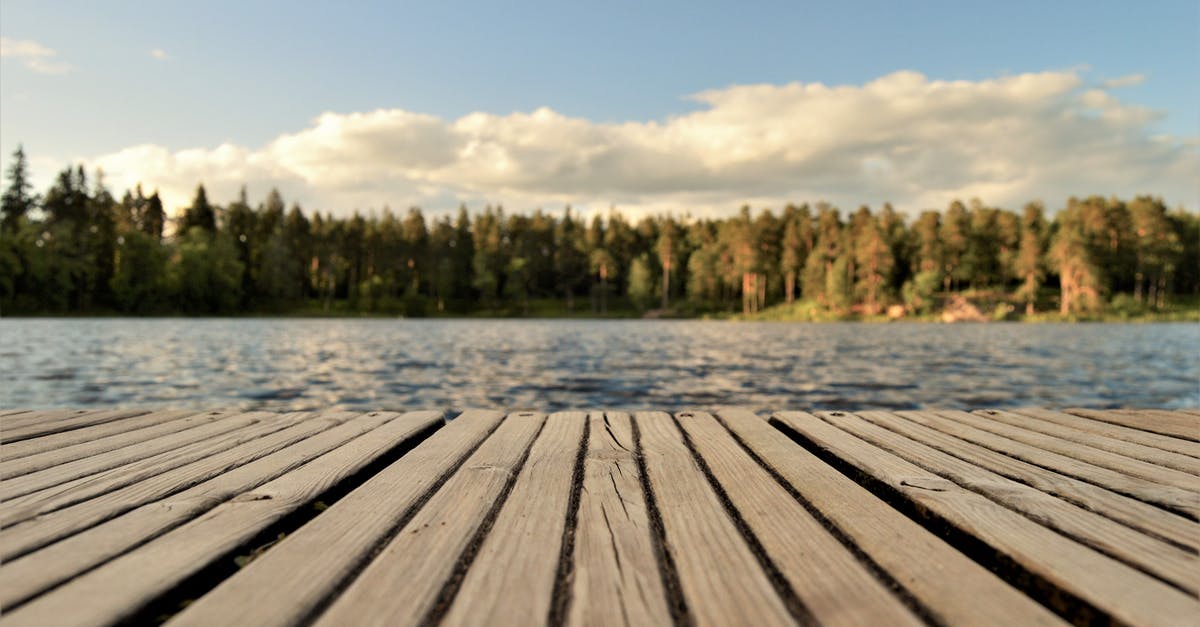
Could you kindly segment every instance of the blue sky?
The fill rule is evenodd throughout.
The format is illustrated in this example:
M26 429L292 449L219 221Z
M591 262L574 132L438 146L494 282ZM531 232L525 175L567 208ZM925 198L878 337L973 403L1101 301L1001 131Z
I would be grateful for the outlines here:
M477 111L500 117L546 109L569 121L584 121L602 136L561 145L568 154L642 139L611 139L623 123L653 126L714 107L689 95L756 85L819 84L860 88L895 72L916 72L928 82L962 81L971 84L1050 72L1075 77L1075 85L1045 91L1046 103L1101 87L1122 107L1149 110L1136 124L1068 133L1062 142L1083 133L1173 138L1175 150L1142 154L1140 160L1165 159L1172 176L1194 172L1200 121L1200 2L1056 2L963 3L953 2L731 3L522 3L66 2L5 1L0 7L0 34L8 42L0 76L0 150L6 156L22 141L44 180L69 159L105 166L117 183L150 178L149 186L182 187L188 174L209 178L232 158L250 190L275 184L296 198L334 209L420 202L435 209L465 200L547 205L559 202L666 207L689 203L719 207L744 200L769 203L804 192L853 203L856 181L808 167L780 168L809 182L790 188L725 175L739 166L697 156L703 167L673 185L636 183L623 187L618 177L580 179L579 187L528 182L532 171L562 173L562 163L538 169L508 148L500 150L523 176L487 183L478 170L413 169L410 156L435 147L397 142L412 135L411 127L392 118L368 126L381 143L364 150L401 164L368 180L324 180L306 156L307 169L280 165L260 152L281 137L315 130L318 115L400 111L429 116L446 127ZM1172 201L1196 208L1185 181L1137 178L1124 189L1077 189L1075 179L998 188L999 179L972 182L968 179L906 192L893 185L874 190L861 181L863 203L890 193L913 203L933 203L942 195L972 190L998 195L1082 193L1176 192ZM187 168L172 160L139 169L133 157L109 158L130 147L153 145L167 152L205 151L206 167ZM719 174L726 193L691 194L685 184L703 173ZM765 115L813 115L814 108L786 105ZM780 165L778 153L751 151L753 164ZM938 150L925 135L904 140L923 153ZM223 144L245 150L239 157L208 154ZM217 178L211 184L223 189L239 182ZM851 143L876 145L886 140L866 137ZM1015 146L1013 161L1035 149ZM850 149L863 163L881 159Z

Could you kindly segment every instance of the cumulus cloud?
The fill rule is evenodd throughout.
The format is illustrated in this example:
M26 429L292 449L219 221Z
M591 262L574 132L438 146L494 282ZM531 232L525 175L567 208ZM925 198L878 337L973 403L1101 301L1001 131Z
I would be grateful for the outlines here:
M29 40L22 40L0 37L0 58L11 58L20 60L26 68L37 73L50 74L63 74L73 69L70 64L58 59L56 51L35 41Z
M1108 89L1127 87L1139 85L1143 83L1145 79L1144 75L1140 74L1131 74L1102 81L1101 86Z
M370 207L420 205L434 210L492 201L516 209L562 206L605 209L613 204L632 211L687 210L700 214L730 211L742 203L777 207L786 202L825 200L847 206L888 201L908 210L945 206L951 199L975 197L1009 207L1040 197L1052 205L1072 194L1157 194L1195 209L1200 153L1194 141L1153 135L1150 128L1160 114L1123 102L1108 91L1116 85L1087 86L1077 71L1020 74L979 81L939 81L914 72L896 72L858 86L811 83L740 85L694 94L701 109L656 120L606 124L564 115L547 108L505 115L477 112L452 120L398 109L322 114L307 127L255 148L233 145L172 151L159 146L137 146L90 160L105 170L112 182L160 187L173 206L185 205L197 181L204 181L214 197L231 196L242 183L263 191L272 184L307 206L338 211Z

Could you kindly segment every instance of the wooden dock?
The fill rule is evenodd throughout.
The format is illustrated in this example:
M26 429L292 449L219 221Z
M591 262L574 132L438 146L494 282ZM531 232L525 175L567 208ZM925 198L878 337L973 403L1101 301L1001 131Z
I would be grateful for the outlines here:
M304 413L148 411L0 411L0 627L130 623L184 625L787 625L1044 625L1072 623L1200 626L1200 410L1025 410L780 413L764 417L741 409L704 412L464 412L450 420L440 412Z

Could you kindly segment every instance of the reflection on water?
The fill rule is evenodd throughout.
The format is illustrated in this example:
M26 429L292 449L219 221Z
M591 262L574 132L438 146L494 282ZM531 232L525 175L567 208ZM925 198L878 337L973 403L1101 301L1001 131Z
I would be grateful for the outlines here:
M987 407L1022 405L1179 407L1200 405L1200 326L1192 324L1082 325L783 324L688 321L163 319L0 319L0 407L94 406L99 405L204 408L220 406L288 410L336 407L386 409L491 407L502 408L672 408L740 405L760 409L799 408L854 408Z

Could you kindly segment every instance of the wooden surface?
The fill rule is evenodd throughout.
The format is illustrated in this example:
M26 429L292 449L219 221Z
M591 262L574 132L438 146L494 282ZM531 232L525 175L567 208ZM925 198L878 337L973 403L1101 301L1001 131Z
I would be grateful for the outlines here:
M471 624L532 625L1055 625L1069 622L1144 625L1200 625L1200 414L1194 410L1010 410L755 414L745 410L665 412L370 412L244 413L232 411L0 410L0 625L97 625L165 622L170 625L392 625Z

